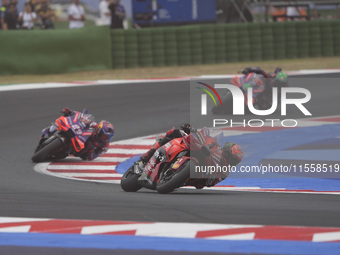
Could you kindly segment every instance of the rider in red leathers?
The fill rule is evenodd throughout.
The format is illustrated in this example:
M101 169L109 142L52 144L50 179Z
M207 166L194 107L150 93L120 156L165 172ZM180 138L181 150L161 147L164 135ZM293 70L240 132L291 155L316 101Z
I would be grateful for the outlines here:
M190 124L185 124L181 126L180 129L176 129L175 127L168 131L167 131L165 136L159 140L152 146L150 150L145 153L140 157L140 161L145 165L149 160L158 148L159 148L173 139L182 137L190 134L190 132L195 131L197 131L191 128Z
M216 144L212 152L216 157L208 157L203 160L206 165L215 165L217 164L223 166L235 166L240 163L243 158L243 153L239 145L231 142L228 142L222 147ZM142 155L139 162L137 162L140 172L143 172L145 165L155 153L157 149L174 139L177 138L183 137L183 140L190 151L190 133L194 133L198 132L189 125L191 124L185 124L179 129L174 128L166 132L165 136L154 144L149 151ZM223 175L217 176L208 176L211 178L204 178L198 179L187 185L195 186L198 190L206 186L209 187L213 186L224 179L229 175L227 174ZM145 178L145 175L141 174L143 175L139 178L139 182L143 187L154 189L150 185Z

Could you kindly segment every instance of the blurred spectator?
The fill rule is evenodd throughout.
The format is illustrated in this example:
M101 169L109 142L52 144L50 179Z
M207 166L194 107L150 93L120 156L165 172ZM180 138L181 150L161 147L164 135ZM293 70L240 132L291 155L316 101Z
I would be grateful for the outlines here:
M85 13L84 8L79 4L79 0L73 0L73 4L68 8L69 22L70 20L69 27L70 29L79 28L80 28L84 27Z
M111 0L101 0L99 4L100 20L99 25L110 25L111 23L111 12L109 8L109 3L110 5Z
M15 3L12 3L8 6L8 10L6 10L3 21L3 30L12 30L17 29L18 25L18 15Z
M0 10L0 29L3 29L4 19L5 14L8 9L9 3L9 1L7 0L2 0L2 4Z
M287 7L286 12L287 20L299 20L304 19L307 15L306 10L303 8L296 6L295 6L292 5ZM285 2L288 4L293 4L289 1Z
M287 8L286 15L288 20L296 20L294 19L298 16L300 16L300 14L297 7L293 6L288 6Z
M286 8L275 8L271 6L272 13L271 11L272 17L274 22L279 21L279 22L286 21Z
M29 3L25 3L24 10L19 15L19 23L21 24L21 28L26 29L32 29L34 28L34 24L36 19L36 13L33 12L32 9L31 5Z
M285 5L281 5L280 7L276 7L274 8L270 3L269 6L272 11L271 10L272 17L274 22L278 21L283 22L281 21L300 20L306 20L308 19L308 15L306 9L307 8L302 5L295 5L290 2L291 1L287 1L286 0Z
M2 0L1 3L2 3L1 6L1 12L5 12L9 6L10 2L9 0Z
M33 12L37 11L36 10L36 8L38 4L39 0L27 0L26 2L30 5Z
M125 8L121 5L120 4L120 0L114 0L112 1L114 2L110 3L109 8L111 11L111 29L115 29L124 28L123 26L123 22L126 16Z
M46 29L54 29L54 24L52 20L55 16L55 14L54 12L47 2L47 0L41 0L40 5L39 3L36 7L36 13L37 13L40 20L40 22L41 28Z

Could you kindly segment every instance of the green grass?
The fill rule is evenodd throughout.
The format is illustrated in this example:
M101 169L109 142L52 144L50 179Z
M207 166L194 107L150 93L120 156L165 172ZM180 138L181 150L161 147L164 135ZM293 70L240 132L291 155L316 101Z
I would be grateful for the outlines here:
M14 84L33 83L56 82L85 81L120 79L133 79L154 78L167 77L192 76L222 74L233 74L244 69L245 67L254 66L258 66L268 71L273 71L277 67L281 67L286 71L292 71L304 69L340 69L340 57L325 57L321 58L315 58L280 60L264 61L248 62L228 63L205 65L162 67L133 68L129 69L115 69L96 71L86 71L63 74L43 75L22 75L0 76L0 84Z

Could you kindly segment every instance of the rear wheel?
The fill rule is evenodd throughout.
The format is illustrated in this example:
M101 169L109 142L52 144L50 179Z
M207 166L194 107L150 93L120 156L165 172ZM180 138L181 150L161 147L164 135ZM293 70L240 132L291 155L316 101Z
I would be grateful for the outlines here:
M121 180L120 184L122 189L127 192L135 192L141 189L142 187L138 182L139 175L135 174L134 171L134 165L133 165L125 172L121 179Z
M165 194L173 191L177 188L183 186L190 177L190 165L195 163L191 160L188 160L183 166L176 171L174 171L171 169L166 170L159 180L158 184L157 185L157 189L158 193Z
M48 140L43 143L49 142L35 153L31 158L33 162L42 162L47 161L54 158L53 157L53 156L61 152L63 148L63 141L57 136L55 136L51 138L50 142L48 138Z

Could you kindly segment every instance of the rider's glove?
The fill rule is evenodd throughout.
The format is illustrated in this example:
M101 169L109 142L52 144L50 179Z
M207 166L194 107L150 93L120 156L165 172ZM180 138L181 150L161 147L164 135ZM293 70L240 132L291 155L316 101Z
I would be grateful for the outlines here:
M97 123L93 121L92 123L91 121L90 127L93 128L98 129L99 126L98 123Z
M74 113L70 108L66 107L62 110L62 112L64 117L72 116Z

